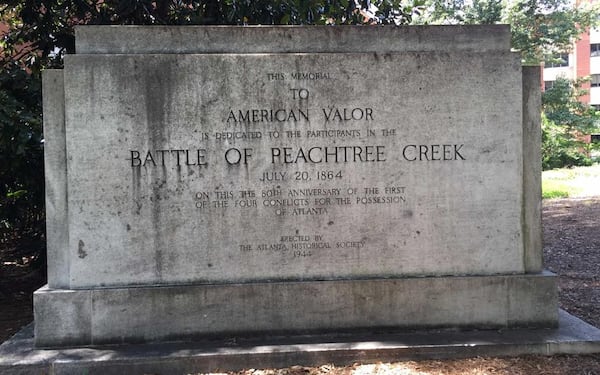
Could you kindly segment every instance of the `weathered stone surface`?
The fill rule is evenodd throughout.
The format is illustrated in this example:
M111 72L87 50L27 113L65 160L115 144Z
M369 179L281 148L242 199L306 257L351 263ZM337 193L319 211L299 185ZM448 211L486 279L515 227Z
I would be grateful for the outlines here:
M317 366L332 364L336 366L407 360L496 356L578 354L598 353L600 349L600 330L560 310L560 326L554 329L531 329L456 331L448 330L400 333L357 333L350 335L322 335L265 339L261 338L178 343L168 343L68 349L34 349L31 331L26 329L0 346L0 372L4 375L36 375L48 373L56 375L79 375L83 373L91 375L150 374L172 374L205 373L220 371L237 371L250 368L278 368L296 365Z
M48 346L72 346L92 342L92 316L93 302L90 294L66 289L50 289L43 287L34 292L34 314L36 345L41 347Z
M76 28L76 54L159 54L182 53L190 54L213 53L320 53L324 52L347 53L377 53L419 51L453 52L460 51L485 52L508 51L510 47L510 34L508 25L478 25L458 26L439 25L435 26L419 27L411 26L385 27L344 26L340 27L320 26L303 27L291 26L180 26L85 26Z
M541 120L540 116L541 100L541 92L539 87L541 71L538 66L523 67L523 190L523 234L525 255L524 260L526 272L540 272L543 268L542 222L541 215L541 176L542 172L541 159Z
M557 320L555 275L546 273L535 275L448 277L294 282L276 282L157 287L90 289L73 291L42 289L35 292L35 318L49 323L42 325L36 324L36 346L62 346L161 341L256 335L299 334L365 329L372 330L416 329L430 327L497 328L538 326L555 327ZM64 332L65 338L55 337L57 332Z
M49 286L55 288L68 288L70 283L69 276L70 257L68 251L68 226L66 146L64 102L64 79L62 70L44 70L43 75L43 82L44 134L45 192L47 256L48 278Z
M522 193L521 71L518 56L511 53L447 53L360 54L270 55L158 55L146 56L81 55L67 56L65 65L66 125L68 151L70 287L82 287L274 280L299 280L405 276L519 273L524 271L521 225ZM325 74L318 80L293 80L291 73L314 72ZM279 72L288 79L270 79L268 75Z
M178 28L96 27L78 29L78 55L66 56L64 73L49 72L44 79L59 91L64 82L64 98L45 88L49 172L52 252L49 286L35 293L36 345L46 347L196 339L216 336L259 335L363 329L474 328L534 326L553 327L557 321L556 277L542 273L539 212L539 180L538 154L531 150L539 145L537 77L522 69L517 54L509 52L507 27L486 27L354 28Z

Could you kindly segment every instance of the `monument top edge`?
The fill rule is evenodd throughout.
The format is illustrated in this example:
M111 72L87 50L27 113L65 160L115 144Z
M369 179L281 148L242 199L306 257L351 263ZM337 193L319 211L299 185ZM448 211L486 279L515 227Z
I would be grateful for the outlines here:
M510 47L510 29L508 25L438 25L416 26L208 26L139 26L90 25L76 27L76 54L172 54L191 53L195 54L212 53L348 53L356 52L375 53L418 51L475 51L479 52L508 51Z

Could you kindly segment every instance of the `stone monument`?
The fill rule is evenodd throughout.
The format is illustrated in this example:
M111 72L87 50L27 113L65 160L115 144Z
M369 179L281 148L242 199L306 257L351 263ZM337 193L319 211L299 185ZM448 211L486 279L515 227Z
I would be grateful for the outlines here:
M522 69L518 53L511 52L508 26L446 27L137 27L89 26L76 29L76 54L66 56L64 70L49 70L44 73L44 107L48 232L48 285L34 293L36 347L49 347L187 340L216 337L439 328L477 328L556 327L558 316L555 276L542 270L540 210L539 111L539 76L536 69Z

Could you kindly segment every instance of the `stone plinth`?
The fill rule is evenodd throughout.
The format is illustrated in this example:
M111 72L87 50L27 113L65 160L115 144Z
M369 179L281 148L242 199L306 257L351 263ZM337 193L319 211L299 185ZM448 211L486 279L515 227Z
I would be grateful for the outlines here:
M177 340L218 336L259 335L368 329L553 327L557 324L555 277L542 271L540 231L540 189L539 172L539 113L539 72L521 69L519 55L510 51L508 26L367 28L211 27L94 27L77 30L77 55L66 56L64 71L47 71L44 80L48 223L49 285L35 294L36 344L44 347Z

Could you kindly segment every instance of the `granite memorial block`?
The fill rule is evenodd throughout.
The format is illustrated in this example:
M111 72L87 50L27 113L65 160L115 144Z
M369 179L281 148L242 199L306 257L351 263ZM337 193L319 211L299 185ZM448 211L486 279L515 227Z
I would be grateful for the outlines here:
M539 155L539 77L534 69L522 69L518 53L509 51L510 33L507 26L444 27L131 27L91 26L77 28L77 54L66 56L64 70L45 71L44 83L49 266L49 284L35 293L36 342L39 347L189 339L214 336L295 333L382 328L499 328L557 325L556 278L541 268Z

